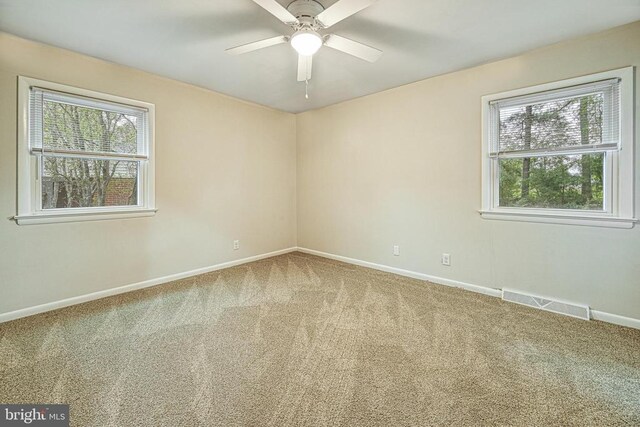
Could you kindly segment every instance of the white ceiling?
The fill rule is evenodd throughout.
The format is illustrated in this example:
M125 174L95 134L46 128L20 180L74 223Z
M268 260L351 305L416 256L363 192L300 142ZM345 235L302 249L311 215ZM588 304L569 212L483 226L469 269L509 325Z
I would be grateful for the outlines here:
M197 85L240 98L290 112L299 112L332 104L440 74L510 56L559 41L640 20L640 0L383 0L332 27L331 31L384 50L384 55L377 63L371 64L327 48L321 49L315 57L309 100L304 99L304 84L296 81L297 56L291 47L285 44L235 57L225 54L224 48L282 34L290 34L291 30L250 0L0 0L0 30ZM336 0L319 0L327 8ZM279 0L286 6L290 0Z

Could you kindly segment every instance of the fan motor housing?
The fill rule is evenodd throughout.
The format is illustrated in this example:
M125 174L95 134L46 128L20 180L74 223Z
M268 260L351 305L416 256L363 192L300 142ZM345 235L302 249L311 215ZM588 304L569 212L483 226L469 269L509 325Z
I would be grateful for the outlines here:
M288 11L302 22L303 18L309 18L313 19L325 9L321 4L316 1L312 0L294 0L287 8Z

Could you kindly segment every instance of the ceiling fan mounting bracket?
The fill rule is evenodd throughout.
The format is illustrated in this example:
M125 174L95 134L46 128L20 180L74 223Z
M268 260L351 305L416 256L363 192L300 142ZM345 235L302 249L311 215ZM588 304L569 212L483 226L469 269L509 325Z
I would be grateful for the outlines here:
M288 5L287 9L291 14L297 18L301 25L312 28L316 28L320 27L315 17L325 10L322 4L314 0L296 0Z

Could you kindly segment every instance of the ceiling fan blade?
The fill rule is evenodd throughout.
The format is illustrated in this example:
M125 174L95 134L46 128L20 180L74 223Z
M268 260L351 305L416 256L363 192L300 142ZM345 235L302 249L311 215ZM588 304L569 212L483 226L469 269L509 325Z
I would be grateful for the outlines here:
M319 14L316 18L323 26L325 29L348 17L375 3L378 0L340 0Z
M238 55L246 53L271 46L288 42L288 37L284 36L279 36L271 38L262 40L245 44L224 50L229 54L234 55Z
M312 69L312 56L307 56L299 55L298 66L298 74L297 79L299 82L309 80L311 79Z
M351 55L369 62L375 62L380 58L383 52L382 51L358 42L331 33L326 39L324 44L329 47Z
M293 15L286 9L275 0L252 0L257 4L266 10L273 15L278 19L287 25L291 25L299 23L298 19Z

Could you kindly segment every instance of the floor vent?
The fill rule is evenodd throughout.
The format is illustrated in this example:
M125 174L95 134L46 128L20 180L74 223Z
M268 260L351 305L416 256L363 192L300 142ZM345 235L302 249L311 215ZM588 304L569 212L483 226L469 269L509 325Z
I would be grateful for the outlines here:
M502 296L503 300L543 310L578 318L585 320L589 320L590 318L589 306L572 303L544 298L527 294L512 290L503 289Z

